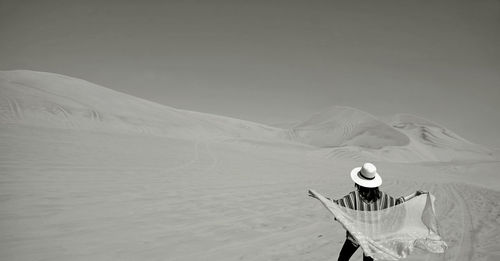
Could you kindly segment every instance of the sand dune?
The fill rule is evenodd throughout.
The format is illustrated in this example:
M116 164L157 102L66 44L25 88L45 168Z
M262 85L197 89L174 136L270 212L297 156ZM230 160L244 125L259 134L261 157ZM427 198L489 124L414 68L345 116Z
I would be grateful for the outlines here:
M367 113L348 107L335 106L314 115L305 121L291 128L289 132L293 140L313 145L321 149L319 154L332 158L355 158L361 160L378 160L404 162L443 161L466 160L498 160L498 153L483 146L470 142L451 131L432 122L419 117L407 114L399 114L395 116L392 122L388 124Z
M206 136L211 138L220 137L241 137L261 139L276 138L280 136L285 137L284 131L260 124L226 117L182 110L158 104L96 85L86 81L56 74L27 71L8 71L0 73L0 121L5 124L10 123L57 128L98 131L133 133L140 133L148 135L191 138Z
M329 121L332 109L294 127L296 131L292 141L284 129L223 117L174 109L110 90L84 81L58 75L25 71L0 72L0 260L261 260L335 260L345 237L345 231L335 223L319 203L307 197L307 189L312 188L328 196L339 198L354 189L347 173L365 159L373 157L384 180L382 189L395 196L408 194L417 189L428 190L437 197L436 206L441 234L451 248L443 255L420 253L411 256L406 260L500 260L499 177L492 170L500 168L500 161L485 161L483 147L472 144L443 128L412 116L399 116L392 125L386 124L367 114L348 108L334 109L334 120ZM360 260L362 254L358 251L352 260ZM319 127L313 131L308 126Z
M415 151L421 149L428 155L434 155L435 158L441 161L472 159L482 159L487 160L498 159L493 150L487 148L487 147L475 144L461 137L450 130L435 123L417 116L406 114L399 114L394 117L391 125L404 133L411 139Z
M248 141L254 144L299 146L300 143L322 149L317 153L331 157L352 157L362 160L387 160L407 162L422 161L447 161L469 159L497 160L497 154L486 148L468 141L449 130L427 120L412 115L397 115L390 125L369 114L353 108L335 106L311 116L310 118L288 129L284 129L232 118L191 111L181 110L151 102L78 79L56 74L27 71L0 72L0 122L4 124L21 124L31 126L79 130L129 133L191 139L195 138Z
M354 146L371 149L379 149L388 146L401 146L409 144L409 138L403 134L369 114L353 108L345 107L335 106L314 115L305 121L295 126L291 129L293 136L300 140L318 147L331 147Z

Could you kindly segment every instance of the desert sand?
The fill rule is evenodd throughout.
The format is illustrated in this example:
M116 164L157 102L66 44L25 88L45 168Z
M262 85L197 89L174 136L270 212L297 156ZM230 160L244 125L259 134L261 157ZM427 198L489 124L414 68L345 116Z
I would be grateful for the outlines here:
M55 74L29 71L4 71L0 76L0 260L293 260L335 260L345 238L345 231L319 203L306 195L309 188L336 199L355 189L348 175L350 170L366 161L376 164L384 182L381 188L393 196L408 195L418 189L427 190L436 196L436 208L441 234L450 247L445 254L415 253L406 260L500 260L500 176L499 150L472 143L436 123L411 115L395 115L390 122L383 121L368 113L347 107L331 107L289 128L280 128L232 118L172 108L131 96L82 80ZM361 260L360 250L351 260Z

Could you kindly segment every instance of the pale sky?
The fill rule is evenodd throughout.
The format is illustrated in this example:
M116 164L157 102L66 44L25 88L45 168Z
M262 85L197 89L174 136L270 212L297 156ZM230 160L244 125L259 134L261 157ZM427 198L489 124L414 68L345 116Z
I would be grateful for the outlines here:
M58 73L80 78L117 90L173 107L229 116L269 124L301 120L312 113L334 105L351 106L381 117L402 113L415 114L439 123L471 141L500 148L500 1L426 1L422 0L334 1L125 1L0 1L0 70L26 69Z

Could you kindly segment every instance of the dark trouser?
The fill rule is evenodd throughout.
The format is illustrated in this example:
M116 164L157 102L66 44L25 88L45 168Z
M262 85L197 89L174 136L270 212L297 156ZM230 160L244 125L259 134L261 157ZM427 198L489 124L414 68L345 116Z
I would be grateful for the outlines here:
M348 239L347 238L340 252L339 256L338 261L348 261L358 248L360 246ZM374 260L370 257L363 254L363 261L372 261Z

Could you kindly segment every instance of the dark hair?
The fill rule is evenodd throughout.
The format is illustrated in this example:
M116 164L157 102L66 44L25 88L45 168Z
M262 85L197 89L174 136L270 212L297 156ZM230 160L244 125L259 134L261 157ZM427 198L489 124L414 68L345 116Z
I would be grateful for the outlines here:
M365 200L369 202L372 202L377 200L381 197L379 188L378 187L370 188L364 187L357 184L355 184L355 186L359 192L361 197Z

